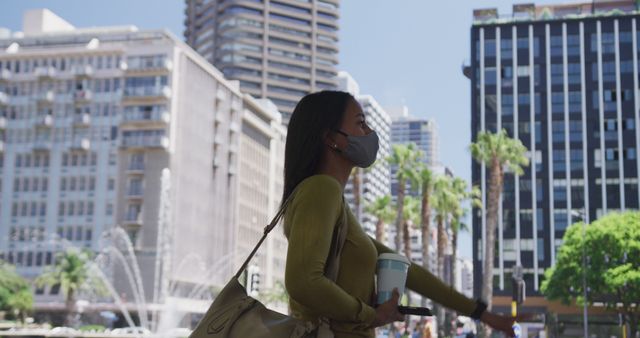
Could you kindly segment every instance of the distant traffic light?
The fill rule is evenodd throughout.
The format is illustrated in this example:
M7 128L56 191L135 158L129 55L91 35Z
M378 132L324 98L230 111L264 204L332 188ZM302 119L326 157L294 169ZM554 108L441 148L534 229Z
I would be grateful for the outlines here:
M524 280L520 278L512 278L512 300L516 302L519 305L523 303L526 298L526 284Z
M248 278L247 288L251 296L255 297L259 294L260 290L260 271L259 267L251 265L247 268L247 280Z
M523 269L521 265L516 265L513 270L512 279L512 301L519 305L523 303L526 298L526 285L523 279Z

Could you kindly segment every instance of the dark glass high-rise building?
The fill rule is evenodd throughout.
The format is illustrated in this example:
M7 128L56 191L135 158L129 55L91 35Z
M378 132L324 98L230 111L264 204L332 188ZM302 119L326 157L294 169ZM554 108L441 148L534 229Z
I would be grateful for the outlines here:
M578 4L546 6L515 5L510 17L499 16L496 9L475 10L471 33L471 64L464 71L471 80L472 103L471 110L471 139L476 140L477 132L505 129L511 137L520 139L529 150L530 164L519 177L506 173L495 246L494 277L494 306L506 311L510 303L512 270L516 264L522 264L528 298L536 298L528 304L539 304L524 311L539 312L550 306L541 297L539 291L546 269L554 264L566 227L579 220L592 221L609 212L638 208L639 197L638 180L640 132L639 124L640 98L638 94L638 62L640 18L634 1L601 1ZM477 296L481 290L483 246L487 218L478 210L474 210L473 217L474 290ZM489 168L472 161L472 181L486 192L489 185Z
M259 98L268 98L276 104L286 124L298 100L307 93L325 89L335 89L337 85L338 35L339 0L186 0L185 36L187 43L223 72L226 79L239 80L241 90Z

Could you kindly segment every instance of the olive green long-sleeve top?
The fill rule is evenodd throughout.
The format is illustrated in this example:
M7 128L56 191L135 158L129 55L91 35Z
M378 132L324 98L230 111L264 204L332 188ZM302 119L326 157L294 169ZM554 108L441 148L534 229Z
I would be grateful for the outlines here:
M343 199L342 185L330 175L313 175L300 183L288 207L284 217L284 232L289 241L285 272L285 285L290 298L291 315L306 320L316 321L320 317L329 318L336 338L361 337L374 337L375 333L370 326L375 319L374 298L374 279L378 254L395 252L369 236L364 231ZM435 276L421 266L412 263L408 271L406 287L445 306L468 316L475 310L476 303L442 282ZM348 231L340 259L340 269L335 283L324 276L324 267L329 253L333 231L342 214L343 208L347 208L347 223Z

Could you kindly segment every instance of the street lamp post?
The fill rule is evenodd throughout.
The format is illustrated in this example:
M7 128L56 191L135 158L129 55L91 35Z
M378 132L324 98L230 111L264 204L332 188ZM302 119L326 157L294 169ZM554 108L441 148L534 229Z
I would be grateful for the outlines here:
M586 269L587 268L586 259L586 231L587 221L586 212L584 208L580 210L572 210L571 212L573 216L581 217L582 221L582 256L583 274L582 278L584 302L583 307L583 326L584 338L588 338L588 317L587 294Z

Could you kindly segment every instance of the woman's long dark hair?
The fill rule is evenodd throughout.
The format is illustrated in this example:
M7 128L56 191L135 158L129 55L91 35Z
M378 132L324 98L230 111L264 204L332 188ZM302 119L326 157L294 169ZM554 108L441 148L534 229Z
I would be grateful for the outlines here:
M298 184L308 177L315 174L321 159L324 146L323 134L327 131L339 128L350 100L356 100L350 93L338 91L323 91L306 95L297 104L290 119L288 127L285 149L284 176L284 189L281 204L286 200Z

